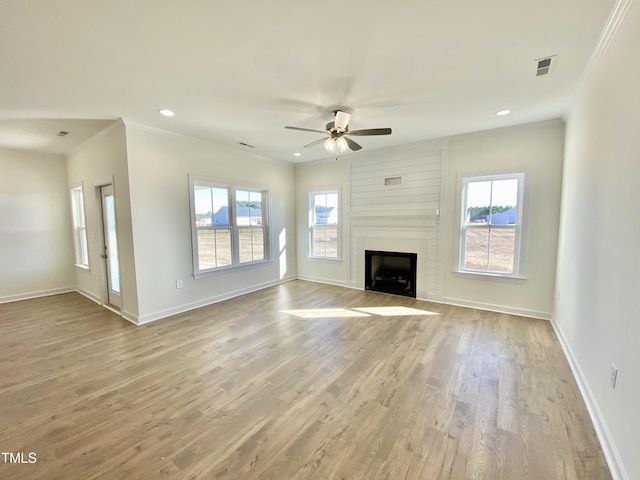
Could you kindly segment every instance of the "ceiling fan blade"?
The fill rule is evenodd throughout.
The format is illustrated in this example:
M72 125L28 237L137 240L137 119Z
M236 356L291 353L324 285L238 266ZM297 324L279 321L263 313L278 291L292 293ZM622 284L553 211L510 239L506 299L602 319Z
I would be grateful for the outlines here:
M346 130L351 114L336 109L335 114L335 127L338 132L341 132Z
M363 136L380 135L388 135L392 133L391 128L376 128L374 129L365 129L345 132L345 135Z
M324 138L320 138L320 139L314 141L308 144L303 146L303 148L307 148L312 147L326 141L328 139Z
M356 151L362 149L362 146L357 143L349 138L345 136L342 137L346 140L347 144L352 151Z
M319 130L299 127L290 126L286 126L283 128L301 131L315 132L318 133L326 134L328 132Z

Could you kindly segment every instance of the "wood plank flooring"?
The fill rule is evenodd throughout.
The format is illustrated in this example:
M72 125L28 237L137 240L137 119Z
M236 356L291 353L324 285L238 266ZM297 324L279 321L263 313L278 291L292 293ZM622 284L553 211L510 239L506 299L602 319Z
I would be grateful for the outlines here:
M138 327L75 293L0 305L0 452L25 454L18 465L0 454L1 479L385 479L430 480L611 479L609 471L577 386L549 322L424 302L413 299L300 281L295 281ZM28 463L30 451L36 454L36 463Z

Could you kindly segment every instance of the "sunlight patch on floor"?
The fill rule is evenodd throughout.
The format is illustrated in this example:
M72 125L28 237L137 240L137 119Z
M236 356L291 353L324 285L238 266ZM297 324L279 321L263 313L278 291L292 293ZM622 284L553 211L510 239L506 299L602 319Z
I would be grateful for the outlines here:
M403 316L426 315L438 315L438 313L424 310L401 306L385 306L383 307L372 307L354 308L354 310L363 312L375 315L384 316Z
M301 318L309 319L320 318L337 318L378 316L398 316L437 315L439 313L402 306L387 306L385 307L365 307L349 309L341 308L298 309L290 310L281 310L281 312Z
M285 310L281 310L281 312L296 316L302 318L310 319L317 318L326 318L330 317L334 318L351 317L369 317L370 314L347 309L337 308L325 308L323 309L307 309Z

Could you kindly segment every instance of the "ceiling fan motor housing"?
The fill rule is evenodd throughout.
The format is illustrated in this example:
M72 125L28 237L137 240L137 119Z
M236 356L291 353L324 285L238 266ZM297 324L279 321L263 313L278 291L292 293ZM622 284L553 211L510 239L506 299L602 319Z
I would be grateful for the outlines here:
M326 124L326 130L331 133L340 133L342 134L348 132L348 126L345 127L341 132L337 132L336 128L335 127L335 122L333 121Z

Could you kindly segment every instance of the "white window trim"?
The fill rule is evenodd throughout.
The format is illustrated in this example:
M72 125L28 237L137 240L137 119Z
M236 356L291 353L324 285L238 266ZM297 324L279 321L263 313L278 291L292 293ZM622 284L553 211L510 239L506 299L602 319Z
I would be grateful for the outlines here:
M460 175L458 181L458 199L460 203L457 234L458 235L456 261L454 273L488 279L521 280L527 280L525 269L526 233L528 218L526 204L528 200L526 193L527 188L525 171L514 173L505 173L481 175ZM514 227L502 227L506 228L515 228L515 237L514 268L512 273L506 273L464 269L465 239L466 221L467 185L472 182L508 180L506 179L518 179L517 217L518 221ZM501 228L498 224L490 228ZM470 227L474 228L489 228L487 227Z
M83 184L81 183L72 186L70 190L71 208L74 249L74 265L79 268L90 271L88 238L86 219L86 205ZM77 203L77 191L82 197L82 207L80 211ZM84 238L84 252L80 252L83 244L81 236ZM80 262L82 256L86 256L86 263Z
M331 187L327 188L309 190L308 203L308 218L307 241L307 247L308 259L316 261L329 262L341 262L342 225L341 217L342 207L342 195L339 187ZM337 194L338 200L338 213L337 230L338 234L337 241L337 256L335 257L320 256L312 254L313 250L312 239L311 241L312 231L314 225L313 221L314 215L313 211L314 203L314 196L324 194Z
M270 230L270 219L271 215L270 204L271 193L269 188L263 185L249 185L242 183L220 180L209 177L189 174L190 223L192 242L192 262L194 279L215 275L221 271L251 268L264 264L273 262L271 251ZM205 269L199 269L198 240L196 222L196 214L194 188L196 183L202 183L214 188L228 189L228 198L232 248L232 264L223 266ZM239 190L261 192L263 205L264 253L265 259L242 263L239 262L239 242L238 227L236 220L235 192Z

